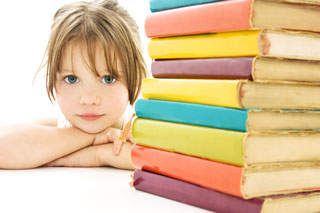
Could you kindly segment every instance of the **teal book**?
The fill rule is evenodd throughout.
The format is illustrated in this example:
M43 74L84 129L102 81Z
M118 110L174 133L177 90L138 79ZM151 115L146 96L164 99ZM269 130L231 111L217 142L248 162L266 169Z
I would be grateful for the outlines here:
M207 3L220 1L222 0L150 0L150 8L151 12L156 12L164 10L189 6Z
M320 110L272 110L250 109L241 109L222 107L218 106L197 104L192 103L165 101L148 99L139 99L135 106L136 115L141 118L165 121L179 123L202 126L223 129L240 131L244 132L255 131L295 131L320 130Z

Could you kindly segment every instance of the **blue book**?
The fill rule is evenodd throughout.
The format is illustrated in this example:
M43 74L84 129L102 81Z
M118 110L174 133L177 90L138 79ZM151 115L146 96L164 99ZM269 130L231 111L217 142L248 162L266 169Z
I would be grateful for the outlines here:
M253 131L289 131L312 130L320 130L320 110L271 110L249 109L239 109L207 105L179 102L165 101L146 99L139 99L135 106L136 115L141 118L165 121L179 123L203 126L215 128L240 131L244 132Z
M171 9L176 8L189 6L201 4L220 1L222 0L150 0L150 9L153 13L154 12Z

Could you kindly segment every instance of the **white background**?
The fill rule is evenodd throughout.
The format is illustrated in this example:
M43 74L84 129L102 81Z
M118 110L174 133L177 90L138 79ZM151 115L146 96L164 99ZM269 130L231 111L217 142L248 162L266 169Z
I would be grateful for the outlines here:
M34 0L17 0L15 1L2 1L0 7L0 126L25 121L33 120L38 118L55 116L56 112L56 108L49 100L46 93L45 84L45 68L40 72L33 85L33 78L41 63L49 36L53 16L58 8L67 3L74 2L74 0L50 0L46 1ZM151 60L147 57L147 46L148 40L144 33L144 20L147 14L150 13L148 0L119 0L120 4L125 7L137 22L140 28L140 34L143 42L145 56L148 67L150 67Z
M64 213L75 212L79 213L94 212L154 212L207 212L198 208L135 190L128 185L132 172L108 168L39 168L30 170L0 170L0 212L6 213L27 212L46 212L53 213L60 212ZM71 0L19 0L9 1L1 1L0 12L0 126L31 120L42 117L55 116L56 108L48 99L45 88L45 69L40 72L33 86L32 84L33 78L41 63L49 35L52 18L57 9L64 4L72 2ZM127 9L136 20L140 27L141 35L145 51L145 59L149 68L151 61L147 55L146 49L148 41L144 34L144 20L149 11L149 0L118 0Z

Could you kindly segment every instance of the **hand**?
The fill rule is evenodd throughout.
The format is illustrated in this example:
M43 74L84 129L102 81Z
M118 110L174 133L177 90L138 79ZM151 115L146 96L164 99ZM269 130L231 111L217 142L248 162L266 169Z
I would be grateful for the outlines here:
M112 144L109 144L99 145L99 149L97 149L97 158L98 158L101 165L102 166L109 166L117 168L130 170L134 170L134 167L131 158L131 153L132 143L126 142L124 142L120 154L116 157L112 152Z
M93 145L97 145L109 143L113 143L113 154L115 155L119 155L122 145L122 143L126 142L130 142L133 143L133 139L132 134L131 127L130 125L130 129L125 129L123 132L119 129L114 128L110 127L105 130L102 132L96 135L94 140Z

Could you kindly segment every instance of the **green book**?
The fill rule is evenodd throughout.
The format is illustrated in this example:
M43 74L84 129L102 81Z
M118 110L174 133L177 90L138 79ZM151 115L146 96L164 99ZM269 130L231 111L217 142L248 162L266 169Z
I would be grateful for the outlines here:
M135 143L139 145L156 148L164 150L202 158L243 167L255 167L277 165L310 165L319 164L320 158L320 131L282 132L243 132L191 125L138 118L133 122L132 132Z

